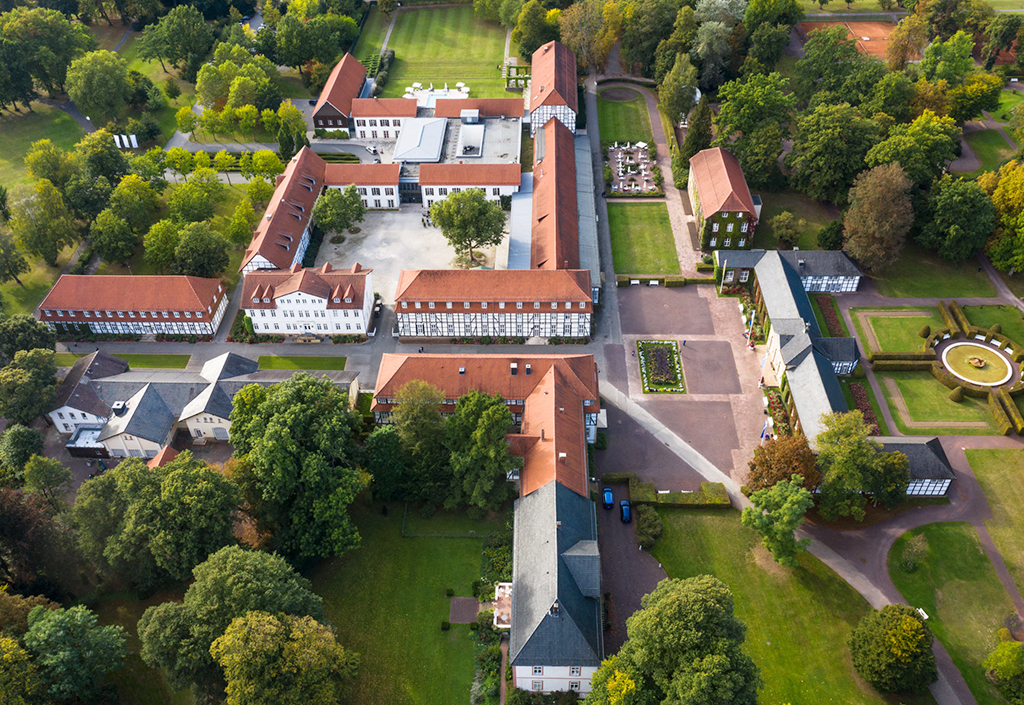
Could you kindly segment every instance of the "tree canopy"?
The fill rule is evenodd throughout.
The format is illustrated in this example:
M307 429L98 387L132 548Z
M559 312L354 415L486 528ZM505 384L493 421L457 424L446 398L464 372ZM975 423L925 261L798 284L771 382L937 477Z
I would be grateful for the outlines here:
M796 556L798 552L805 550L810 543L810 538L796 540L795 531L803 521L804 513L814 505L811 493L803 486L804 478L798 474L793 474L790 480L777 482L769 488L759 490L753 493L750 498L753 506L743 509L741 520L743 525L753 529L762 537L762 545L771 552L774 559L782 565L793 568L797 566Z
M342 232L358 222L362 222L366 210L357 188L354 184L346 186L344 189L328 188L316 201L313 208L313 216L315 220L326 232Z
M512 415L501 395L488 395L472 390L457 400L455 413L446 420L445 427L452 469L452 490L445 502L446 508L453 509L463 505L469 505L479 510L498 510L513 494L513 487L506 477L522 465L522 459L511 455L505 435L514 427Z
M871 612L865 616L851 634L850 647L854 667L859 675L879 691L885 693L914 693L923 691L938 678L935 656L932 651L933 635L921 616L914 608L907 605L893 604Z
M16 314L0 320L0 364L5 365L12 361L17 352L31 350L36 348L54 350L56 341L56 334L45 324L34 319L30 314Z
M799 435L774 438L755 448L753 458L749 463L747 486L754 491L769 488L779 482L788 481L793 474L800 474L803 478L803 486L813 491L822 478L816 467L817 457L810 448L806 437Z
M0 370L0 415L18 423L27 424L38 416L51 410L56 396L57 381L53 350L35 349L16 352L12 361Z
M504 237L505 214L498 202L488 201L482 189L474 188L451 194L442 200L436 201L430 208L430 217L432 222L439 227L450 245L458 252L464 253L472 261L474 248L498 245Z
M891 163L878 166L859 175L850 191L850 206L844 220L845 246L851 256L864 266L875 271L880 271L894 263L898 258L914 220L914 215L909 193L912 184L900 165Z

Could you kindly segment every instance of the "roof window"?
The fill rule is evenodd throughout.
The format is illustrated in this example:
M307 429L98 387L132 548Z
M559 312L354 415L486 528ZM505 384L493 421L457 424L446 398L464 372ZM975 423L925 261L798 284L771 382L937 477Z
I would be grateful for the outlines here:
M465 375L465 368L464 366L460 366L459 369L459 374L460 376Z

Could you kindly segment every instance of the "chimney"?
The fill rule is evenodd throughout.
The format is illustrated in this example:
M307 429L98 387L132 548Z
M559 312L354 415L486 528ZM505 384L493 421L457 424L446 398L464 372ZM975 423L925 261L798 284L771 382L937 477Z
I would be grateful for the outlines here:
M545 430L542 428L541 430L540 439L542 442L546 440L545 437Z

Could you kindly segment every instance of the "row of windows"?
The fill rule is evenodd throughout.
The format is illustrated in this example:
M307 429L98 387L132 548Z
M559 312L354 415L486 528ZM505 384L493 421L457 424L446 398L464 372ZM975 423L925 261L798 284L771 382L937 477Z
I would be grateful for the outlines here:
M296 324L286 323L284 329L290 331L313 330L313 324ZM254 324L254 330L270 331L272 324L274 330L281 330L279 323L275 322L271 324L270 322L262 324L262 328L258 323ZM326 331L330 331L332 326L328 323L315 323L315 330ZM349 331L353 330L353 324L346 322L344 325L344 330ZM333 327L334 331L342 331L342 323L335 323ZM362 323L357 321L354 325L356 331L362 331Z
M581 676L581 667L576 666L572 666L570 669L570 677L577 677ZM542 676L544 667L542 666L533 666L533 676Z
M734 280L735 270L730 270L725 273L724 278L724 283L732 283ZM739 281L741 283L746 283L749 278L749 270L744 270L740 272Z
M532 691L543 691L544 689L543 681L535 680L532 683ZM569 689L572 691L580 691L580 681L569 681Z
M379 119L379 126L384 127L392 126L397 127L401 127L401 119L397 118L392 119ZM357 119L356 122L357 126L363 127L367 126L367 120L363 119ZM378 127L378 119L369 119L369 127Z
M381 187L370 187L371 195L377 196L381 195ZM395 192L393 187L385 187L384 190L385 195L392 196ZM359 187L359 193L364 196L368 195L366 187Z
M380 137L377 130L371 130L369 135L371 139L377 139ZM360 130L359 135L360 139L367 139L367 130ZM383 130L383 139L387 140L391 138L389 130ZM396 129L395 134L396 140L398 136L398 132Z
M740 232L746 233L748 229L748 223L744 221L741 225ZM719 232L719 223L714 221L712 223L712 232ZM726 232L733 232L735 223L728 223L726 227Z
M270 318L276 317L277 311L274 309L259 309L260 317L267 317L268 310ZM346 309L340 309L341 317L349 317L350 311L352 316L359 317L360 313L356 310ZM312 311L312 317L327 318L327 312L325 311ZM296 318L295 311L283 310L281 316ZM332 309L332 317L336 318L339 317L339 309ZM308 313L300 311L298 318L309 317Z
M725 249L731 247L732 239L730 238L725 238L722 245ZM717 246L717 237L712 237L709 242L709 246L713 248ZM745 246L746 242L746 238L742 238L737 242L737 247L741 248Z
M90 420L90 415L84 412L80 412L83 420ZM73 411L68 413L69 418L73 420L77 420L76 414ZM62 412L58 412L58 419L64 419L65 417Z
M378 209L383 207L381 199L374 199L373 203L373 207ZM387 199L387 208L391 209L395 208L395 203L394 199ZM362 204L364 208L370 207L367 199L362 199Z
M557 310L560 302L551 302L549 307L553 310ZM565 302L564 305L565 310L570 310L572 307L572 302ZM541 309L541 302L533 302L533 309ZM516 309L523 309L525 303L521 302L516 302ZM501 310L505 309L506 302L498 302L498 308ZM435 309L435 302L427 302L428 309ZM467 301L463 303L464 309L469 309L472 303ZM414 302L414 309L421 309L421 302ZM446 302L446 309L453 309L453 302ZM404 309L408 309L408 302L403 301L400 306ZM481 302L480 306L484 309L488 308L488 302ZM579 302L579 309L584 309L586 306L586 302Z
M427 196L434 196L435 187L423 187L424 195ZM437 187L438 194L436 195L444 196L448 195L449 191L448 187ZM491 192L491 196L500 196L500 187L492 187ZM462 189L458 187L454 187L450 190L452 194L460 192Z
M103 312L94 310L93 311L85 310L77 312L69 309L66 314L70 317L74 317L78 314L85 318L95 318L99 319L106 318L113 319L115 316L113 311L107 311ZM160 312L164 319L170 318L172 313L174 318L181 318L183 312L185 318L192 318L194 312L190 311L181 312L177 311L170 312L166 311ZM150 311L148 316L154 319L162 317L155 311ZM125 318L126 311L116 311L116 318ZM131 319L136 318L136 311L127 311L127 317ZM142 319L147 319L147 311L140 311L137 316ZM44 316L49 317L53 316L53 310L43 310ZM65 310L57 310L55 315L62 318L65 314ZM203 318L203 311L195 311L195 318ZM210 307L206 312L210 312Z

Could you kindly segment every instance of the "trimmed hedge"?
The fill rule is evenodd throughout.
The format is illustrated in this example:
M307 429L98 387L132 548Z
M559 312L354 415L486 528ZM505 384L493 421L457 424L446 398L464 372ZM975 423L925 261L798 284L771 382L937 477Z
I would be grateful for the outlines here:
M989 394L989 407L991 412L995 418L999 431L1001 435L1009 435L1013 428L1013 426L999 398L996 394Z
M918 361L923 360L932 361L936 359L936 352L933 348L928 350L917 352L908 351L904 352L877 352L869 351L867 356L869 361L887 361L891 360L914 361Z
M983 398L989 395L990 388L979 386L961 379L955 376L947 370L938 362L933 362L930 367L929 370L934 378L951 390L958 386L963 387L965 395L975 398Z
M698 262L696 265L696 271L699 273L712 273L715 269L715 265L712 263Z
M924 350L932 349L940 342L944 340L944 336L948 334L951 340L960 338L960 331L953 328L944 328L932 332L930 336L924 341Z
M627 484L632 481L636 480L636 473L607 472L602 474L601 479L601 484Z
M1015 431L1018 434L1024 434L1024 417L1016 405L1004 386L999 388L995 394L998 395L999 399L1007 413Z
M972 327L957 301L951 301L949 304L949 310L951 315L959 328L963 331L968 332Z
M631 286L631 281L638 280L641 286L648 286L652 282L656 282L658 286L675 287L680 287L689 284L699 285L706 284L716 284L715 279L710 277L687 277L680 275L672 275L660 276L617 274L615 278L617 287Z
M877 360L873 362L873 370L877 372L890 371L927 371L932 369L934 363L926 359L896 360L888 359L886 360Z
M631 501L637 504L654 504L667 507L711 507L732 506L724 486L720 483L701 482L701 490L694 492L672 492L659 494L652 483L638 481L634 478L629 481L629 488Z
M947 329L953 330L954 329L960 329L956 321L951 314L948 307L945 302L940 301L937 306L941 317Z

